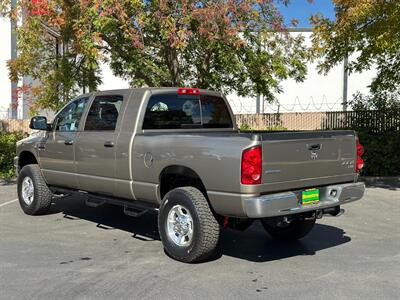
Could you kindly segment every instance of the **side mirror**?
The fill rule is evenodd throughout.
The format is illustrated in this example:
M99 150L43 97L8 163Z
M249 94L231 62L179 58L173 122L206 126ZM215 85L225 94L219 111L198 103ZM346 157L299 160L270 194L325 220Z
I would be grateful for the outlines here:
M49 126L47 123L47 118L43 116L36 116L32 118L31 119L29 127L31 129L39 130L43 130L47 131L50 130Z

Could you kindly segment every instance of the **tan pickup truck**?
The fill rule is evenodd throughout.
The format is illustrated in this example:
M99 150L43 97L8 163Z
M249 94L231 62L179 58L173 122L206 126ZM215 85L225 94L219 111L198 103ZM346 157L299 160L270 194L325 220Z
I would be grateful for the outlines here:
M312 229L316 220L326 214L341 215L340 205L360 199L364 192L364 184L357 182L359 170L363 167L362 150L354 131L254 132L241 132L236 128L234 116L226 100L220 93L192 88L142 88L98 92L82 95L64 106L49 125L45 117L33 117L30 128L41 130L41 134L34 135L18 142L15 163L18 173L18 194L20 204L25 213L33 215L46 213L55 195L85 195L87 205L95 206L110 203L122 206L126 215L139 216L150 210L158 211L159 233L166 252L175 259L186 262L200 261L211 255L217 245L222 226L243 229L259 218L268 233L277 239L290 240L302 238Z

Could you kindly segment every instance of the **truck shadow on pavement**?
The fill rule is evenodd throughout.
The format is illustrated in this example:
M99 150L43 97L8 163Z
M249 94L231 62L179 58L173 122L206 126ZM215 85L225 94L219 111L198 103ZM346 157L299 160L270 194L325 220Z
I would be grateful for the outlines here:
M315 255L318 251L337 246L348 242L352 239L346 235L342 229L332 226L317 223L311 233L306 237L299 241L287 243L278 242L270 238L257 220L250 228L243 232L236 231L228 229L222 231L219 245L217 251L206 262L217 260L223 256L229 256L254 262L267 262L302 255ZM144 242L155 241L160 241L157 224L157 214L151 212L136 218L126 216L123 212L121 207L110 205L104 205L97 208L92 208L85 205L83 200L78 197L69 197L56 200L51 209L50 214L62 213L64 218L71 221L79 219L86 220L94 223L99 230L120 230L128 232L136 239Z

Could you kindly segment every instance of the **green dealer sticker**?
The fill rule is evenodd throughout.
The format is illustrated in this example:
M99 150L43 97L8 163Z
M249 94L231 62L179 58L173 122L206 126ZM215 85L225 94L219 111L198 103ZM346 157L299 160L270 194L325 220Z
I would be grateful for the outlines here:
M302 191L302 205L315 204L319 202L319 189L309 189Z

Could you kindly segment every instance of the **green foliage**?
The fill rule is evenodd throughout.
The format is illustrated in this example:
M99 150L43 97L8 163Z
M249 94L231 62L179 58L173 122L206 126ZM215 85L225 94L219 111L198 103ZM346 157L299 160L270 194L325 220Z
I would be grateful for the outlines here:
M193 86L230 92L235 91L240 95L253 95L258 93L266 95L273 100L273 92L280 91L279 83L281 79L292 78L303 81L306 71L305 62L308 56L302 37L292 37L283 31L283 21L272 1L243 0L237 1L189 1L185 0L175 1L157 0L153 1L103 1L100 8L106 13L101 18L94 12L95 26L106 43L111 65L116 74L130 80L132 86ZM115 8L111 12L106 9L112 2ZM281 32L271 32L272 28Z
M255 129L251 127L252 126L246 123L244 123L240 125L240 130L243 131L279 131L287 131L287 128L280 125L272 126L262 127L264 128L259 129Z
M320 15L315 16L311 19L315 25L313 39L314 48L321 56L322 60L319 65L320 71L325 72L329 71L332 67L339 63L347 56L354 54L349 61L349 72L362 72L370 69L373 65L377 65L377 75L371 85L372 92L381 91L394 91L398 89L400 80L400 72L398 71L400 62L400 28L399 24L400 16L400 1L396 0L387 0L383 1L373 0L333 0L336 12L336 20L332 21Z
M281 125L277 125L275 126L268 126L263 129L263 130L270 131L285 131L289 130L285 127Z
M246 123L244 123L240 125L240 130L243 131L251 131L252 129L250 125Z
M351 102L354 111L361 112L355 121L353 129L357 131L361 143L364 147L365 151L363 157L365 162L365 166L362 171L362 175L373 176L400 176L400 155L399 151L400 143L400 95L396 93L382 92L378 92L373 95L368 95L356 94ZM379 122L374 122L377 126L370 125L366 127L366 124L370 124L368 110L374 110L378 112L378 117L380 114ZM367 112L363 117L362 112Z
M289 78L299 81L304 80L309 52L304 45L302 36L291 36L285 31L283 18L279 12L275 2L270 0L206 1L183 0L171 1L163 0L141 1L137 0L75 1L45 0L41 1L19 0L15 9L10 8L10 0L0 0L0 13L8 14L21 24L17 30L19 57L8 64L13 81L27 74L40 81L40 87L33 92L38 107L57 109L66 101L72 98L84 86L95 89L100 81L98 66L100 62L109 62L115 74L129 81L133 87L152 86L193 86L230 92L234 91L241 95L263 94L273 101L273 93L282 91L279 85L281 80ZM49 29L55 32L65 51L60 54L54 51L55 34L49 34ZM290 1L277 0L285 4Z
M16 155L16 141L23 139L23 133L10 133L0 132L0 178L5 180L12 178L15 174L13 163L14 156Z
M377 92L371 95L364 95L360 93L355 94L353 99L349 102L353 110L358 113L350 120L353 129L371 132L378 132L397 131L400 127L400 96L398 93L382 92Z
M74 97L80 93L84 86L94 91L100 82L98 60L97 53L88 39L84 34L82 29L78 27L77 21L81 18L81 12L76 1L41 0L37 1L19 0L15 7L11 7L10 1L0 1L0 14L8 15L18 26L14 28L17 40L18 58L8 61L10 80L17 82L24 76L31 76L37 83L36 87L27 86L22 89L28 99L36 100L29 104L34 111L43 108L49 108L53 110L57 110Z
M363 157L365 164L361 174L368 176L400 176L400 157L399 153L400 137L400 131L388 131L380 133L375 133L362 130L357 131L361 143L365 148Z

